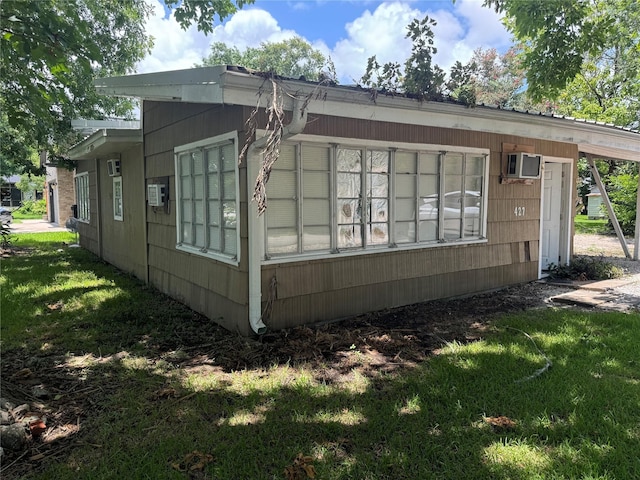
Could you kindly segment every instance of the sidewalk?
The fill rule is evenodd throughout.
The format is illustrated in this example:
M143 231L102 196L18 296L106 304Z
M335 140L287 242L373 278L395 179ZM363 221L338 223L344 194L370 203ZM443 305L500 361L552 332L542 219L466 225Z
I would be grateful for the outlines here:
M62 226L42 220L34 219L32 220L20 220L20 224L15 221L10 225L11 233L17 234L22 233L31 233L54 232L66 232L69 230Z
M546 283L553 285L559 285L573 288L574 290L552 297L551 300L557 303L577 305L585 307L594 307L624 312L628 312L632 310L640 307L640 297L623 293L619 289L624 286L640 282L640 274L624 277L626 278L589 282L561 282L547 281Z

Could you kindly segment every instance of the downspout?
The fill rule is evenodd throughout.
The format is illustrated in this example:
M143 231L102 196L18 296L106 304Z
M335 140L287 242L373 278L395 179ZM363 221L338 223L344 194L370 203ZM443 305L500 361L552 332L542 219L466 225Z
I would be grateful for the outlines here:
M252 330L259 335L266 333L267 328L262 319L261 291L261 263L264 256L264 249L265 243L264 239L265 231L264 217L258 214L257 204L252 201L253 195L253 188L247 188L248 204L248 221L249 253L248 257L249 289L249 322ZM293 98L293 117L291 122L283 128L282 141L303 131L307 122L307 99ZM265 147L268 137L263 137L253 142L248 151L247 158L247 183L257 178L260 162L262 158L261 150Z
M611 205L611 203L605 188L603 184L598 170L596 166L592 154L587 154L588 163L592 174L600 191L612 224L625 254L626 258L630 259L632 258L625 240L625 238L621 228L619 222Z

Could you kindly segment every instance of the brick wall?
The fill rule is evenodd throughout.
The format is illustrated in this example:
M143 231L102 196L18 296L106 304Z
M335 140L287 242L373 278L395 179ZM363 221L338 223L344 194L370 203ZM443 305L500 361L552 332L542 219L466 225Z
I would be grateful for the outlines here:
M72 216L71 207L75 202L75 196L74 173L64 168L59 168L57 169L58 209L57 222L60 226L64 226L66 221Z

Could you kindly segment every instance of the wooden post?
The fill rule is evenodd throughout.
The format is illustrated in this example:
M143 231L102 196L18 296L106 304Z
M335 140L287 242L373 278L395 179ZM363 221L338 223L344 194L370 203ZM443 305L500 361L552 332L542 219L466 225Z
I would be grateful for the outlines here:
M595 163L591 154L586 154L591 172L602 195L602 199L606 206L609 217L620 242L626 257L626 258L631 259L631 255L628 248L622 231L619 223L611 205L609 198L598 171L595 165Z
M634 252L633 259L637 261L639 260L640 252L640 163L638 163L638 168L639 172L638 179L638 185L636 207L636 218L635 227L634 248Z

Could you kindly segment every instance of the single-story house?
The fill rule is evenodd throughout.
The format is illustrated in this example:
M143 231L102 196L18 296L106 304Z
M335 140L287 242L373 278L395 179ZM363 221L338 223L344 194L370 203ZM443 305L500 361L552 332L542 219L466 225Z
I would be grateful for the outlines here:
M640 162L640 133L606 125L550 116L377 94L365 89L264 76L238 67L219 66L101 79L95 82L101 94L141 98L142 130L100 130L70 150L70 157L79 161L75 177L81 245L228 328L246 335L308 323L329 321L384 308L487 291L538 279L551 264L566 264L571 257L578 160L580 154ZM266 198L254 186L259 178L266 181Z

